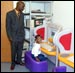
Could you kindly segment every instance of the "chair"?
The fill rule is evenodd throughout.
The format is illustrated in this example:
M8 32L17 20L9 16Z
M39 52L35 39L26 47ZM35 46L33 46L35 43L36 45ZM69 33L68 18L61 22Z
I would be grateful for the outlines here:
M39 62L35 61L31 56L31 51L26 51L25 54L24 60L25 62L25 66L32 72L48 72L48 65L47 61L43 61Z
M57 66L59 67L55 67L52 72L66 72L66 66Z
M57 46L60 52L61 55L62 53L62 56L67 56L71 53L74 53L74 31L70 29L67 29L60 32L57 32L54 37L53 39L53 43Z

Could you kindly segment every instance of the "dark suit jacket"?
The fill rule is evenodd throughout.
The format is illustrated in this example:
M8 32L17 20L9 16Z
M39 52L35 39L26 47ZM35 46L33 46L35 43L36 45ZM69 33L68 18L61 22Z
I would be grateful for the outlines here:
M11 10L13 11L9 11L6 15L6 28L7 34L10 40L11 37L12 41L20 41L24 40L25 33L24 30L24 14L22 13L20 14L20 18L18 18L18 16L16 14L15 10Z

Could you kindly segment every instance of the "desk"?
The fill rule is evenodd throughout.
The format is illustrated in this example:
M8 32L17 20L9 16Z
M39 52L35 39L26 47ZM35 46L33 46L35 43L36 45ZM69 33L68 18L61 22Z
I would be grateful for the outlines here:
M55 46L51 46L47 43L42 43L41 46L41 48L42 46L41 51L48 55L50 55L55 56L56 54L56 50ZM49 48L50 46L50 50Z
M48 44L48 42L46 42L42 43L42 44L41 48L42 47L41 50L42 52L46 54L47 58L55 64L56 64L56 49L54 45L53 47L51 43L51 45Z
M58 58L59 62L61 62L73 68L74 68L74 63L69 60L68 58L71 58L69 57L74 56L74 54L69 54L69 56L67 57L61 57L61 54L58 54ZM46 47L44 49L44 47L40 49L42 50L41 51L49 56L56 56L56 50L54 51L48 51ZM46 42L46 46L48 45ZM45 44L43 45L45 46Z
M63 66L62 65L67 67L67 72L74 72L74 61L72 62L70 58L71 57L74 57L74 54L69 54L69 56L67 57L61 57L59 53L58 60L59 58L59 66ZM72 59L73 59L74 58L72 58Z
M69 56L67 57L61 57L60 53L58 57L58 58L60 62L64 62L62 63L66 64L71 67L74 68L74 62L72 62L69 58L75 55L73 54L69 54Z
M43 48L41 48L41 51L46 54L50 56L53 55L51 56L55 56L56 55L56 51L48 51L47 49Z

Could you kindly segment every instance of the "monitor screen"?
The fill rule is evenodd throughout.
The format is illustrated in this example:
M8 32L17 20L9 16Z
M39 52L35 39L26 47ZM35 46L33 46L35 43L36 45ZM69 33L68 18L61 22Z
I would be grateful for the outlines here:
M52 31L51 34L52 38L55 34L55 31Z
M36 19L34 22L34 26L36 27L40 25L43 25L43 19Z

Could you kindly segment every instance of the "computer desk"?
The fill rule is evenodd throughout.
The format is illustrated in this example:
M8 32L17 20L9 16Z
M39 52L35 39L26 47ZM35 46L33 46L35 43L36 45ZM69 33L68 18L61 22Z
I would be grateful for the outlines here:
M62 57L60 53L58 53L58 58L59 62L63 62L65 64L73 68L74 68L74 61L71 61L70 57L74 56L74 54L70 53L72 54L68 54L70 55L66 57ZM42 52L49 56L56 56L56 50L53 49L57 49L53 46L53 48L51 48L55 51L48 51L47 47L46 49L47 45L50 46L48 43L44 43L44 46L46 45L46 47L43 47L41 49ZM73 59L73 58L72 57L72 59Z

